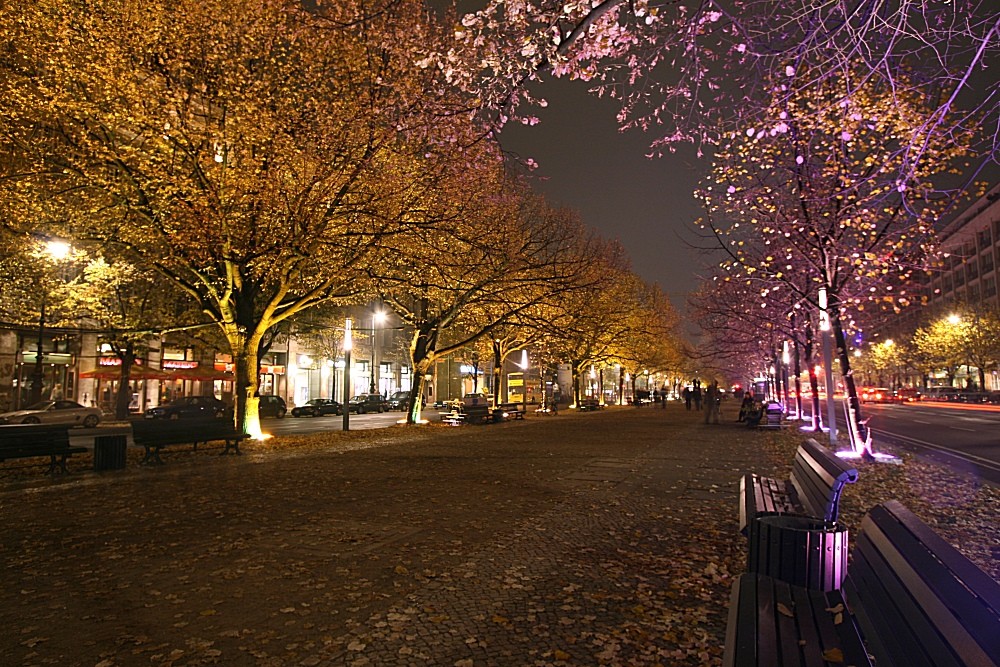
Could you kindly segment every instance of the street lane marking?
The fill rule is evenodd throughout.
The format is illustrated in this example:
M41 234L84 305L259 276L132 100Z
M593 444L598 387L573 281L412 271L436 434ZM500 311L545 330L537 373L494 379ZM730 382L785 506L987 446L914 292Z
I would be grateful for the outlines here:
M915 423L926 424L930 424L933 422L927 421L914 419L910 420Z
M1000 464L993 460L945 446L939 445L911 437L897 434L881 429L871 429L875 435L881 434L905 443L915 444L933 450L944 452L952 455L958 458L977 463L991 469L1000 470Z
M976 432L979 430L977 429L968 428L953 426L949 428L951 428L955 430L960 430L970 432Z

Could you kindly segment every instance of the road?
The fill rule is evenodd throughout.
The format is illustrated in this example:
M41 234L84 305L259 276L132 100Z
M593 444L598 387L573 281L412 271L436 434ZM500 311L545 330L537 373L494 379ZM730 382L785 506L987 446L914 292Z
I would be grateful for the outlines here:
M970 471L1000 486L1000 409L996 406L980 406L952 405L941 403L923 402L900 405L868 404L864 406L864 414L871 417L869 422L876 443L901 444L911 449L925 453L954 467Z

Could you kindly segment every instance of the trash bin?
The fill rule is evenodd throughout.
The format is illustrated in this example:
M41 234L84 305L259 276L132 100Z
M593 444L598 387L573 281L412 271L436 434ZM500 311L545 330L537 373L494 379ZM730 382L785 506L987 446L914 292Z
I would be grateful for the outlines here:
M848 547L848 530L837 524L813 518L794 515L766 515L752 522L750 532L749 571L770 576L797 586L826 591L839 590L846 574Z
M125 469L126 460L127 436L123 435L105 435L95 437L94 448L93 467L95 471Z

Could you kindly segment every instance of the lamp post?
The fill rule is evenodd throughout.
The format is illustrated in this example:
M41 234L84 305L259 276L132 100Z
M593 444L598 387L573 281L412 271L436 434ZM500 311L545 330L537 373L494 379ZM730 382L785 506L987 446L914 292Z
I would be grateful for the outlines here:
M43 285L42 290L35 362L31 377L29 404L32 405L40 401L44 382L44 355L43 348L45 325L47 296ZM55 240L50 240L45 243L44 251L52 260L59 261L68 256L72 248L67 242Z
M371 368L369 393L376 393L377 384L376 369L376 327L378 323L384 322L385 318L385 313L377 310L372 316L372 323L371 338L372 342L371 355Z
M832 330L828 308L827 288L820 288L818 294L818 303L820 311L820 327L824 366L824 370L827 399L827 418L830 443L835 446L837 442L837 432L834 395L832 360Z
M342 408L342 427L343 431L349 431L349 420L350 416L349 403L351 388L351 382L350 375L351 351L353 346L352 337L352 320L348 317L345 322L344 339L344 389L343 393L344 397Z

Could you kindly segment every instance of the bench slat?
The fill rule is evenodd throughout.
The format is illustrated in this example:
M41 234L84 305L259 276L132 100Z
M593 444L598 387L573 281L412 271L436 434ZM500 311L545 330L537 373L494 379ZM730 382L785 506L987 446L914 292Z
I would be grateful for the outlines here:
M916 526L923 534L931 530L898 503L888 503L893 506L875 508L865 519L849 575L848 602L865 610L858 618L866 637L872 637L873 653L890 664L963 665L996 665L1000 659L1000 620L996 610L958 578L935 552L929 551L909 529ZM976 567L942 539L936 546L951 559L958 556L964 569ZM980 571L976 587L989 597L1000 586ZM899 513L906 514L910 527L899 522ZM878 609L877 616L868 609Z
M842 623L837 624L834 612L828 611L843 603L838 590L828 593L794 586L767 576L749 573L740 576L734 583L730 598L730 609L723 662L724 667L829 667L837 663L823 657L828 650L840 649L844 658L843 665L868 666L872 665L856 628L844 612Z
M759 476L751 473L741 479L740 533L747 534L748 523L762 515L770 513L782 514L786 513L799 514L833 522L837 520L839 513L839 500L845 485L858 479L857 469L811 438L797 448L790 479L785 482Z

